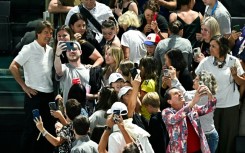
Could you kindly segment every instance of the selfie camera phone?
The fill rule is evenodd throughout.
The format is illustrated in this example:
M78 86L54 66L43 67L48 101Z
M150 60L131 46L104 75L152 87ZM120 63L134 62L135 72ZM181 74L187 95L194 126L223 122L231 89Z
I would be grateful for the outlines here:
M199 85L204 85L204 82L203 81L199 81Z
M237 32L241 32L240 25L234 25L232 29L233 30Z
M65 42L67 47L67 50L72 51L70 50L75 50L74 47L74 42L73 42L67 41L69 42Z
M114 123L118 123L120 118L120 110L114 110L113 113L113 119Z
M192 56L195 58L201 54L201 50L200 47L196 47L198 48L194 48L193 51L194 55Z
M153 20L154 21L156 21L157 17L157 13L154 13Z
M163 76L167 77L171 76L170 75L169 69L164 69L163 72Z
M132 77L134 80L137 74L138 74L137 69L138 68L133 67L135 68L131 68L130 71Z
M39 118L40 114L39 113L39 109L33 109L32 111L34 120L35 118Z
M57 106L55 102L49 102L49 106L50 110L57 110Z

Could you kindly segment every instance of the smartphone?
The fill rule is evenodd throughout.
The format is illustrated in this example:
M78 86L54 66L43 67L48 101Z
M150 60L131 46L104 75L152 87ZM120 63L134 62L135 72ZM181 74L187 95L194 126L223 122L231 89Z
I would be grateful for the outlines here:
M237 32L241 32L241 30L240 25L234 25L232 29L233 30Z
M138 68L133 67L135 68L132 68L130 69L130 73L133 79L135 79L136 75L138 74L137 69Z
M201 51L200 47L195 48L193 50L193 55L194 53L193 57L194 59L198 57L201 53Z
M156 21L157 17L157 15L159 14L155 13L154 12L153 21Z
M204 85L204 82L203 81L199 81L199 85Z
M118 8L121 9L123 8L122 3L123 5L122 0L118 0L117 5L118 3Z
M164 69L163 72L163 76L167 77L171 76L170 75L169 69Z
M114 123L118 123L120 118L120 110L114 110L113 113L113 119Z
M68 41L66 42L65 42L67 47L67 51L68 50L71 51L69 50L74 50L74 42Z
M50 110L57 110L57 106L55 102L49 102L49 106Z
M39 118L40 114L39 113L39 109L33 109L32 111L34 120L35 118Z

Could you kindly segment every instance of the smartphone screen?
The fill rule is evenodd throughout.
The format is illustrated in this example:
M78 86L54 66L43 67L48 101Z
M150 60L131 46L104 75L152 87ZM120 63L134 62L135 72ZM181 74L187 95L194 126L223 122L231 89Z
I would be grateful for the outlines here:
M113 113L113 119L114 123L117 123L119 121L120 115L120 110L114 110Z
M40 114L39 113L39 109L34 109L32 110L33 116L33 118L39 118Z
M65 41L67 48L67 50L74 50L74 42L68 42L70 41L66 42Z
M169 69L164 69L163 72L163 76L167 77L171 76L170 75Z
M136 68L135 67L131 69L130 68L130 72L133 79L135 79L135 78L138 73Z
M57 110L57 106L55 102L49 102L49 106L50 110Z

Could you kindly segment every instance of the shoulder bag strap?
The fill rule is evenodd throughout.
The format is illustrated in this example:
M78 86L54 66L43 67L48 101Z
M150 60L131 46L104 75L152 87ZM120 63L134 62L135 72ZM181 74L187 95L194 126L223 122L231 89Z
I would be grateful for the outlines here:
M96 20L90 12L81 5L83 4L79 5L80 13L85 15L87 18L94 26L101 34L102 32L100 23Z

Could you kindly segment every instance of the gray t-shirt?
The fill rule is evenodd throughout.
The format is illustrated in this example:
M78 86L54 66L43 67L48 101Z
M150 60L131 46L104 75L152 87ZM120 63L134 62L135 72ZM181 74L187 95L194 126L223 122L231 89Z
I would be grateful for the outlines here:
M214 8L210 8L209 6L206 7L205 16L205 17L208 16L212 16L216 19L219 24L220 28L220 31L222 35L226 34L230 34L231 32L231 16L227 9L224 7L222 3L218 1L218 4L215 10L215 6ZM213 15L212 13L213 11Z
M68 63L66 64L62 64L63 77L62 75L61 77L56 74L56 80L59 81L60 81L60 87L63 93L63 97L64 105L67 101L68 93L72 85L72 79L76 78L80 78L81 82L85 87L89 86L89 80L90 76L89 73L89 69L85 68L84 65L82 65L79 67L75 67Z

